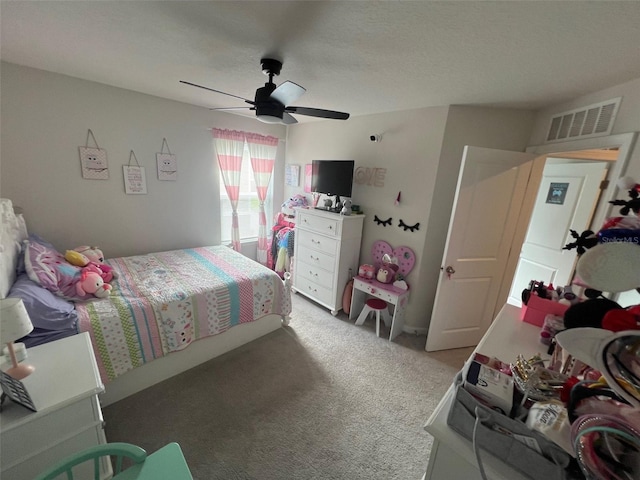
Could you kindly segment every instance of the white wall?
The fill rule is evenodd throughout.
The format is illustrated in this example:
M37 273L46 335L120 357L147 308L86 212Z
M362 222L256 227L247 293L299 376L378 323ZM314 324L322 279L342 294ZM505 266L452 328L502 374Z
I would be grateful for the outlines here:
M285 139L285 126L265 124L253 119L207 109L61 75L2 62L1 67L1 103L0 194L24 209L30 230L46 238L62 251L83 244L100 245L108 257L119 256L220 243L218 171L215 166L211 128L216 127L255 132ZM82 179L78 147L84 145L89 127L93 132L99 145L108 152L109 179L105 181ZM134 151L139 163L146 169L148 195L125 195L122 166L128 163L130 150ZM178 181L158 181L155 156L161 149L163 136L178 160ZM275 205L282 203L281 180ZM275 178L283 179L283 166L279 165ZM280 149L280 162L284 163L284 141Z
M374 241L382 239L394 246L409 245L416 253L418 262L408 278L412 291L405 322L405 330L426 333L433 303L463 148L466 144L523 151L530 133L534 113L525 111L468 107L436 107L355 117L345 122L318 122L296 125L289 128L287 143L287 163L298 164L302 167L314 159L355 159L356 167L387 168L384 187L354 184L353 202L361 205L366 215L361 254L361 263L372 261L369 252ZM382 227L373 222L374 214L381 219L393 218L392 226ZM420 224L419 230L411 232L398 227L400 218L408 225ZM285 197L303 192L303 182L298 188L285 187ZM382 141L378 143L371 142L368 137L373 134L382 134ZM398 191L402 192L400 206L394 206Z
M449 111L438 170L436 186L432 199L432 213L430 217L422 256L423 272L420 278L420 285L425 286L421 301L421 309L422 315L418 320L420 324L428 326L432 311L449 224L462 156L465 145L521 152L525 150L533 122L534 112L530 111L461 106L452 106ZM488 213L491 207L487 205Z
M537 112L530 140L528 145L543 145L548 131L551 117L555 114L618 97L622 97L611 135L640 131L640 78L608 89L598 91L578 98L570 102L559 104L547 109ZM632 151L627 168L626 173L640 183L640 144L636 143Z
M0 110L2 126L0 148L0 195L10 198L25 211L30 229L53 242L61 250L83 244L99 244L109 257L219 243L219 195L210 129L214 127L251 131L285 138L285 126L263 124L253 119L228 114L12 64L1 63ZM640 79L536 113L525 111L456 106L428 108L351 118L347 121L321 121L290 126L286 138L286 162L303 166L315 159L355 159L356 166L386 168L384 187L354 185L353 201L363 206L366 216L360 262L369 261L369 250L374 240L384 239L394 246L405 245L415 249L419 262L408 279L413 289L406 320L407 330L427 331L462 151L465 144L522 151L526 145L542 144L551 114L619 96L623 97L613 134L640 131ZM92 129L100 145L107 150L111 176L108 181L83 180L77 147L84 144L88 127ZM148 195L125 195L122 174L132 148L147 174ZM163 136L178 158L178 182L158 182L154 154L160 150ZM286 198L303 188L282 187L284 167L280 164L274 174L277 181L275 208ZM626 172L640 181L640 146L636 145ZM408 226L420 222L420 229L413 233L397 227L400 217ZM385 228L372 222L375 214L382 219L393 217L393 225ZM382 134L382 141L376 144L368 139L371 134ZM399 190L403 193L400 206L393 205Z

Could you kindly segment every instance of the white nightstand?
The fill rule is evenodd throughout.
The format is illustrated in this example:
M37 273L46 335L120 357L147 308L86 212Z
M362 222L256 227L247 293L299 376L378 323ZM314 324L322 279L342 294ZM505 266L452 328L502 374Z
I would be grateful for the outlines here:
M26 362L34 366L35 370L31 375L22 380L38 411L33 412L7 399L0 415L0 478L16 480L31 480L36 475L63 458L91 446L106 443L103 427L103 419L97 395L104 391L88 333L83 333L28 349ZM112 472L109 462L105 460L101 465L102 479L110 478ZM90 463L87 473L82 472L79 478L92 477Z

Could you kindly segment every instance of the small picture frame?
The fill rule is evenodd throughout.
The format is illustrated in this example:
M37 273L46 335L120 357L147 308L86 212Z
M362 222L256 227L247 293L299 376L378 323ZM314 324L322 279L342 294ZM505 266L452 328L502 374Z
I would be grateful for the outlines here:
M161 181L177 181L177 162L176 155L172 154L164 153L156 153L157 164L158 178Z
M109 175L107 157L107 151L99 147L90 128L87 133L87 139L84 146L79 146L79 154L81 163L82 175L84 179L103 180L109 180ZM89 147L89 139L93 139L94 147Z
M166 138L163 138L163 144L162 142L161 152L156 153L158 179L161 181L177 181L177 159L176 155L170 152ZM166 146L166 152L164 151Z
M125 188L126 194L147 194L145 167L124 165L123 169Z
M304 191L307 193L311 193L312 183L312 164L306 164L305 167L305 176Z
M563 205L565 201L566 196L569 185L569 183L556 183L552 182L550 185L546 200L546 204L552 204Z
M285 182L287 186L295 186L295 187L299 186L300 165L289 164L285 166Z

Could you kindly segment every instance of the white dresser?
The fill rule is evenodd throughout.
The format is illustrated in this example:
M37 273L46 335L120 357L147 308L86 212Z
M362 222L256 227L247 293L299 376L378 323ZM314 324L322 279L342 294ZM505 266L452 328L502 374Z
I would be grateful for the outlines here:
M293 264L293 289L329 309L334 316L342 307L343 291L351 275L356 275L359 261L364 215L343 216L333 212L315 209L296 209L296 217L295 238Z
M22 381L30 395L37 410L33 412L7 398L0 416L0 478L15 480L32 480L36 475L65 457L91 446L106 443L103 427L103 418L97 395L104 390L99 374L88 333L82 333L73 336L28 349L28 357L24 362L34 366L36 370ZM110 478L112 472L109 462L105 460L101 464L101 479ZM91 461L83 466L85 471L78 470L79 478L93 478Z

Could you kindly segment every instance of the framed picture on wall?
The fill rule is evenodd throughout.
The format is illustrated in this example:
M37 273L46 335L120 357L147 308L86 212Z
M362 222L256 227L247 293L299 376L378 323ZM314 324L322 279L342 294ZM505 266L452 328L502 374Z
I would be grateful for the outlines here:
M312 164L306 164L305 167L304 191L308 193L311 193L312 173Z
M100 149L90 128L87 134L87 139L84 146L79 146L79 152L83 179L108 180L109 176L107 157L107 153L105 149ZM93 139L94 147L89 146L89 142L90 138Z
M131 149L129 163L128 165L123 165L123 174L126 194L147 194L145 168L140 166L134 153ZM131 165L132 159L135 161L135 165Z
M300 169L300 165L289 164L285 166L285 184L288 186L299 186Z

